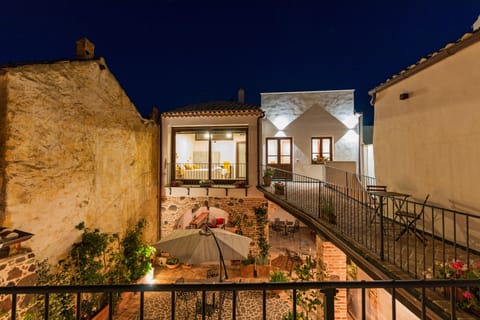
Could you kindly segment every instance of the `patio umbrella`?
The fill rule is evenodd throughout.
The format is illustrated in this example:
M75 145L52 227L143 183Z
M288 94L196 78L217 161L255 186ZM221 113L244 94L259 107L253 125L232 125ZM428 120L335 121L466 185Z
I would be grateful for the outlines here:
M157 249L171 254L185 263L190 264L220 260L220 282L222 279L221 274L222 264L225 271L226 278L228 278L226 271L224 260L239 260L247 258L249 251L249 246L252 241L250 238L217 228L210 228L205 224L201 229L176 229L168 236L152 245Z

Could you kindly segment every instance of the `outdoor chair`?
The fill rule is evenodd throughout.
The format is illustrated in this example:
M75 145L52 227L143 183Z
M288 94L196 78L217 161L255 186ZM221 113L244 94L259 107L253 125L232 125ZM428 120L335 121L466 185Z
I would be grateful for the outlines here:
M209 279L217 277L219 277L219 270L216 268L211 268L213 269L208 269L206 274L206 278Z
M367 188L366 188L368 196L368 205L376 211L374 213L370 220L370 224L374 223L379 214L380 209L382 205L386 205L387 198L385 197L381 197L375 194L375 192L386 192L387 190L387 186L383 185L367 185ZM383 203L379 203L381 202L383 198Z
M290 276L291 275L293 268L297 265L302 264L302 260L298 253L294 251L292 251L286 248L285 250L286 252L287 258L286 267L289 271Z
M423 217L426 203L427 203L429 197L428 193L425 199L419 210L416 210L418 206L415 206L414 212L404 211L395 212L395 216L398 217L400 222L403 226L395 240L398 241L406 232L410 232L418 238L421 242L425 244L426 239L424 237L421 230L419 230L416 226L417 221Z

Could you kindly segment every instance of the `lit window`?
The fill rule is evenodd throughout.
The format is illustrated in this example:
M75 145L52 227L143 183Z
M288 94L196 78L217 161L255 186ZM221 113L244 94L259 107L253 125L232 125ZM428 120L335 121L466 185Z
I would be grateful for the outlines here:
M315 137L311 139L311 158L312 164L320 164L326 162L324 161L329 161L333 160L333 141L332 137Z

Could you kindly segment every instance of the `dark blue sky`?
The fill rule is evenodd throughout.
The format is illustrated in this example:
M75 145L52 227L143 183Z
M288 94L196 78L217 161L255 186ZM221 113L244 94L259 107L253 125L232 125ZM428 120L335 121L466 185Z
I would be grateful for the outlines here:
M480 0L352 1L282 1L229 1L187 0L153 1L98 0L94 1L33 1L15 0L0 4L0 63L74 58L74 41L85 36L96 44L96 55L105 57L107 64L143 116L147 116L154 105L163 112L187 104L235 98L238 86L245 87L247 102L260 104L260 92L356 89L355 108L364 112L369 120L373 111L369 103L368 91L392 75L471 30L471 26L480 13Z

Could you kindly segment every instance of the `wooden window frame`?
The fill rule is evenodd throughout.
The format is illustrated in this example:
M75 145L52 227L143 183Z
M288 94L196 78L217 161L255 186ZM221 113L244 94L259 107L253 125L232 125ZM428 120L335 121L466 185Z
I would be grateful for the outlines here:
M325 154L329 154L330 155L326 161L333 161L333 148L334 144L333 137L329 136L321 136L317 137L312 137L310 147L311 145L311 163L314 164L321 164L325 162L323 161L315 161L315 156L319 156L323 158ZM323 140L329 140L330 142L330 146L328 152L323 151ZM318 148L320 152L316 153L315 153L313 149L314 145L314 140L319 140Z

